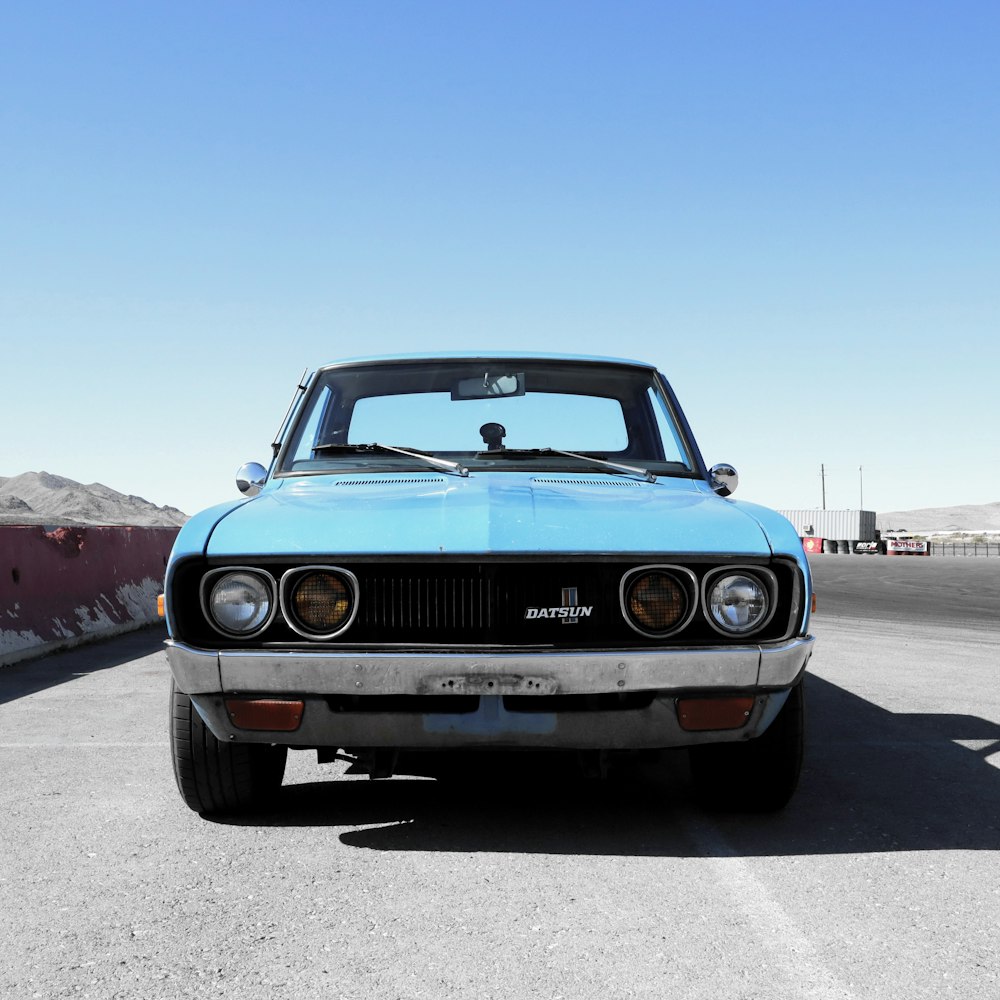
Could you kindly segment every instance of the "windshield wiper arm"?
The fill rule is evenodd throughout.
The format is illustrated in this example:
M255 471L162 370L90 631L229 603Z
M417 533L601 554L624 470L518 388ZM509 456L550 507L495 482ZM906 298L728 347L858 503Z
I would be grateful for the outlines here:
M387 452L399 454L422 461L434 467L442 469L464 477L469 476L469 470L460 463L445 459L416 450L378 443L349 444L341 443L318 444L311 450L315 452L326 451L380 452Z
M505 455L557 455L572 458L599 465L624 474L635 476L649 482L656 482L657 476L646 469L617 462L610 461L583 454L546 447L534 449L507 449L482 453L492 458L501 458Z

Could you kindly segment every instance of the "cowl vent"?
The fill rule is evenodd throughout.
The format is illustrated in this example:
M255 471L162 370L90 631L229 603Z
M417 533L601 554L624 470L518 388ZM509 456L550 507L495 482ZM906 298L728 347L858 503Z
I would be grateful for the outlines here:
M427 484L442 483L446 481L444 477L387 477L383 478L351 479L337 480L335 485L339 487L383 485Z
M640 488L643 484L637 481L625 479L609 479L605 478L595 479L585 479L577 478L571 479L540 477L532 478L532 484L583 486L594 486L620 488Z

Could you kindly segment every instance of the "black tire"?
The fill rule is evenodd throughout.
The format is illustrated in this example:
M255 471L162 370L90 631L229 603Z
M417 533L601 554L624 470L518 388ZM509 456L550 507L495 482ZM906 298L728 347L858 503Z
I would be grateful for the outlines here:
M804 685L800 682L791 691L787 700L776 718L762 735L746 742L699 745L689 748L689 758L697 796L702 805L715 810L750 812L768 812L780 810L789 802L797 787L804 754L804 724L805 720Z
M210 731L186 694L177 690L171 680L169 734L176 782L182 798L191 809L203 815L221 815L252 811L267 806L274 798L282 783L288 748L266 744L221 743Z

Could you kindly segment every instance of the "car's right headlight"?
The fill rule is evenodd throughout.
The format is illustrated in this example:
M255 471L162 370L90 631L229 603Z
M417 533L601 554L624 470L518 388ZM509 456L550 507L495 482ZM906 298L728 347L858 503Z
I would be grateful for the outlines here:
M212 624L221 631L232 636L247 637L262 631L270 621L275 610L275 584L270 576L260 572L244 570L220 571L205 581L205 610Z

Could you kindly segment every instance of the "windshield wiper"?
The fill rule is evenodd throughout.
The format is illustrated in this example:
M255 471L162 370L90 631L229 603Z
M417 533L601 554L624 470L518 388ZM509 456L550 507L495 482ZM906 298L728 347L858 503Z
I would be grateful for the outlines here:
M536 449L507 449L478 453L482 456L487 456L491 458L500 458L510 456L557 455L576 459L608 468L614 471L640 478L648 482L655 482L657 478L655 474L642 468L597 458L583 454L551 448L538 448Z
M438 457L418 450L377 443L346 444L342 443L317 444L312 450L316 452L327 451L358 452L363 453L386 452L399 454L422 461L434 467L465 477L469 476L469 470L460 463Z

